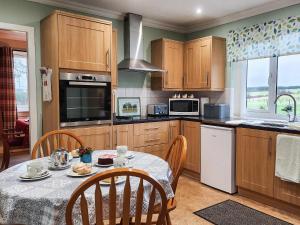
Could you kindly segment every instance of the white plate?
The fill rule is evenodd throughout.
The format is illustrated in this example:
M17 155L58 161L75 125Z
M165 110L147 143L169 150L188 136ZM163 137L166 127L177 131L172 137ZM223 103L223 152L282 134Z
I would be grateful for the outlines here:
M52 167L49 163L48 168L50 170L63 170L68 168L72 165L71 164L64 166L56 167Z
M104 165L96 163L94 165L98 167L99 167L107 168L112 166L115 164L110 164Z
M117 185L122 183L126 181L126 177L122 176L124 177L119 178L115 183ZM100 185L109 186L110 184L111 183L107 183L103 181L100 181Z
M86 174L82 175L81 175L77 173L75 173L72 169L67 172L67 176L74 177L83 177L92 175L96 173L97 171L98 170L92 169L91 173Z
M20 176L19 177L20 180L23 181L34 181L44 179L50 177L52 174L49 172L44 175L30 178L31 177L28 177L27 173Z
M127 152L129 153L126 153L126 157L127 159L131 159L135 157L135 154L131 152Z

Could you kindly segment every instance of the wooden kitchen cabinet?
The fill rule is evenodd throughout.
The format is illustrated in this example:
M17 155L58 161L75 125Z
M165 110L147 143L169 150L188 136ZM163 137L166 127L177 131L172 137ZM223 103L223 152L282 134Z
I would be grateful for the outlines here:
M59 67L61 68L81 70L111 72L111 50L112 30L112 26L111 22L101 20L88 17L84 17L75 15L74 14L58 13L58 25L59 47Z
M117 47L118 49L117 42L117 31L118 30L114 29L112 31L112 54L111 71L111 83L113 88L118 86L118 73L117 56Z
M180 135L181 131L180 120L173 120L175 121L170 121L169 124L169 145L171 145L177 136Z
M112 126L94 126L92 127L82 127L66 129L67 130L73 133L79 137L87 147L90 147L97 150L107 149L111 149L112 147Z
M116 146L122 145L124 145L128 146L128 149L131 150L133 149L133 124L128 124L124 125L114 125L113 128L113 147L115 150Z
M187 142L187 155L186 162L184 167L189 170L193 172L200 173L200 124L199 122L185 121L181 121L182 131L182 135L186 136Z
M220 91L224 90L225 84L225 74L226 52L226 41L222 38L209 36L211 37L208 37L192 40L185 43L184 48L184 90L209 90Z
M274 197L285 202L293 204L297 206L300 206L300 184L284 181L283 181L277 177L275 177L274 188Z
M169 143L169 124L168 120L163 122L153 122L145 123L133 124L133 140L134 150L149 153L164 158L167 152Z
M237 186L251 191L271 197L275 196L274 195L273 186L274 188L275 162L275 153L276 137L277 133L269 131L241 128L237 128L236 160Z
M158 39L160 40L155 40L151 42L151 63L164 70L164 73L157 72L151 74L151 89L176 90L183 90L183 42L166 39Z

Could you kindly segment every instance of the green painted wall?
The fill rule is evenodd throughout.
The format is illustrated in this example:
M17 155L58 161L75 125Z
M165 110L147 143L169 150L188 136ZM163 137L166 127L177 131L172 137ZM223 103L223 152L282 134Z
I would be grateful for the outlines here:
M36 86L37 90L37 101L36 99L39 114L38 115L38 127L41 127L42 113L41 80L39 72L39 69L41 65L40 38L40 20L47 16L54 10L59 8L22 0L0 0L0 22L9 23L34 27L35 31L36 64L36 70L37 82ZM184 34L146 27L144 27L144 55L148 60L150 57L150 44L151 40L166 37L178 40L184 40L185 36ZM129 74L119 73L119 86L124 87L142 87L149 79L149 77L142 74L132 73L134 74ZM118 28L118 62L122 60L124 55L123 30L123 21L99 17L113 22L113 27ZM41 129L37 133L41 134Z
M277 10L259 15L257 16L251 17L234 22L222 25L207 29L187 34L186 36L186 40L189 40L201 37L210 36L210 35L223 37L226 38L229 31L232 30L242 27L247 26L249 26L261 23L270 21L271 20L284 18L290 16L295 16L300 15L300 4L299 4L297 5L296 5ZM233 68L230 63L227 63L226 74L226 87L233 87L234 82L232 74L232 70Z

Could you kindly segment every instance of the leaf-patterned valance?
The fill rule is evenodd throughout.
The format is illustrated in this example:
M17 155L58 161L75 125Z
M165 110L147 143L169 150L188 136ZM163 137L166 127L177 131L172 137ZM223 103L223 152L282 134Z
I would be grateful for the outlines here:
M300 53L300 16L295 16L282 19L274 20L260 24L253 25L249 27L245 27L234 30L229 31L227 39L227 59L231 62L254 58L267 57L289 54L296 53Z

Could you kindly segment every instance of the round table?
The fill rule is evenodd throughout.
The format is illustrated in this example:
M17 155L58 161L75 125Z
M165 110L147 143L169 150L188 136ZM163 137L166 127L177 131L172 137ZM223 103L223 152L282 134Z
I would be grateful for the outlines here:
M69 169L57 171L51 171L52 176L43 180L35 181L21 181L18 177L22 174L26 173L26 165L33 161L31 160L12 167L0 173L0 223L17 223L31 225L61 225L65 224L65 211L68 200L75 189L84 181L90 177L75 178L65 175ZM153 155L134 151L135 157L129 160L129 164L134 168L144 170L157 179L164 189L168 199L174 197L171 184L173 178L172 173L167 162L160 158ZM94 195L93 190L87 190L86 195L90 210L90 219L94 221ZM117 215L121 213L122 199L124 184L118 184L117 189ZM109 187L101 186L104 202L104 214L108 216L108 195ZM134 198L138 185L138 181L131 183L132 195L131 210L134 210L135 199ZM96 161L100 154L115 153L113 150L98 150L93 153L93 161ZM79 208L78 206L74 208L74 224L81 224ZM50 160L46 157L35 160L41 161L46 169ZM145 196L144 199L143 210L147 213L148 200ZM108 168L94 167L98 173L112 168ZM148 189L146 183L145 192L150 192L150 184ZM71 161L72 164L79 162L78 158Z

